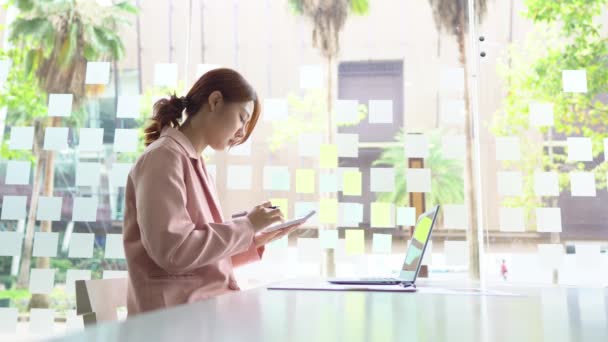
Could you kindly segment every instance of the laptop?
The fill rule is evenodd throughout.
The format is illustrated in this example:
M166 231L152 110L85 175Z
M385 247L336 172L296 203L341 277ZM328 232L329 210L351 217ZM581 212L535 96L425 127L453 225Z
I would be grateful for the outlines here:
M432 230L438 214L440 206L438 205L431 210L424 213L418 218L412 239L408 248L402 268L397 278L381 278L377 277L359 278L333 278L326 280L330 283L335 284L368 285L401 285L405 287L414 286L428 242L431 236Z

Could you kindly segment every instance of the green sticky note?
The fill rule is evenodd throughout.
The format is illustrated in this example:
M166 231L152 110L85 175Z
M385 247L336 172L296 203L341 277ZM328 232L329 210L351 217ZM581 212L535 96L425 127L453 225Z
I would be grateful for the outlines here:
M362 254L364 253L364 230L345 230L345 250L347 255L351 255Z
M282 213L285 218L287 219L289 214L288 211L288 199L286 198L272 198L269 200L273 206L278 206Z
M338 201L335 199L320 199L320 208L319 219L321 223L326 223L330 224L333 223L337 223L338 209Z
M413 238L423 244L425 243L431 227L432 221L430 218L425 216L420 221L416 226Z
M394 227L393 221L393 203L386 203L372 202L371 205L371 226L373 227L390 228Z
M350 196L361 196L362 188L362 177L361 172L357 171L345 171L343 174L343 195Z
M390 254L392 249L392 235L390 234L373 234L372 252L374 253L383 254Z
M338 164L338 152L337 145L329 144L322 144L320 147L320 168L337 168Z
M296 169L296 193L315 193L315 174L314 170L310 169Z

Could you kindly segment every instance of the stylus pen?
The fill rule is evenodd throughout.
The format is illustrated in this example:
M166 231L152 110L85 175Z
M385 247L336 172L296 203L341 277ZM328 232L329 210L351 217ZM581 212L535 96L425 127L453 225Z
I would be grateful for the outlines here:
M248 211L241 211L243 212L239 212L232 215L232 218L236 218L246 216L248 213ZM269 209L275 209L280 208L277 206L270 206Z

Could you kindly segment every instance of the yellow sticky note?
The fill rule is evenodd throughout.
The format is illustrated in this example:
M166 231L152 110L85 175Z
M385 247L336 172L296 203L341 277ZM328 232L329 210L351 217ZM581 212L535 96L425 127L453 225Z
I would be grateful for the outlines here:
M278 206L282 213L285 218L288 219L289 214L288 209L288 199L286 198L271 198L269 200L273 206Z
M337 168L338 164L338 152L337 145L329 144L322 144L320 147L320 168Z
M296 169L296 193L315 193L315 173L313 169Z
M351 255L362 254L364 253L364 230L345 230L345 250L347 255Z
M362 177L361 172L357 171L345 171L343 174L343 195L350 196L361 196L362 188Z
M431 227L432 221L429 217L423 217L418 224L417 224L415 229L413 238L423 244L425 243Z
M373 202L371 205L371 227L388 227L390 228L394 227L393 212L392 208L393 204L391 203L386 203Z
M320 210L319 217L320 223L337 223L338 209L338 201L335 199L320 199Z

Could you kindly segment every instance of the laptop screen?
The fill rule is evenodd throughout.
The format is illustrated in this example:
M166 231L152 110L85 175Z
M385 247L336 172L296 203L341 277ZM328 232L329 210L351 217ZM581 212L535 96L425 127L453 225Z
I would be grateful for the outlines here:
M414 233L407 251L406 257L400 274L399 279L405 281L412 282L416 279L416 275L420 266L426 246L431 234L432 228L439 206L421 215L420 216L415 228Z

